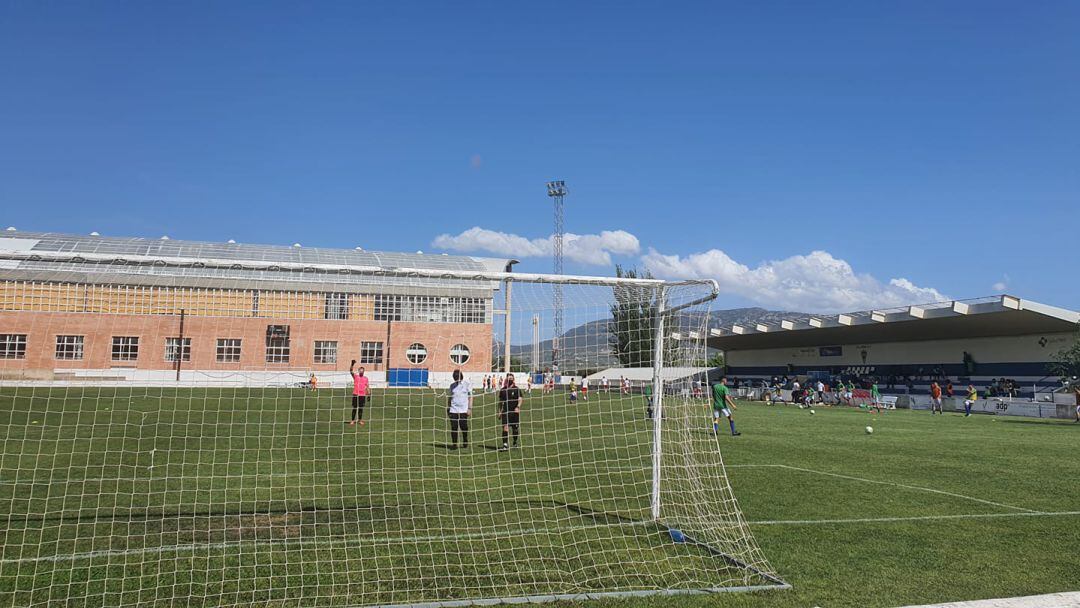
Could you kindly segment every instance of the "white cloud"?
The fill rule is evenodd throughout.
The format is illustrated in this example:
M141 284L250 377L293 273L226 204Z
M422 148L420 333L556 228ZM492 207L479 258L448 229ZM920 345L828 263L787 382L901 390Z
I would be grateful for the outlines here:
M684 256L663 254L651 248L640 259L641 264L659 278L674 279L716 279L723 293L739 296L768 308L810 312L836 312L895 307L951 299L934 288L917 286L905 277L882 281L869 274L856 272L848 262L821 251L763 262L753 267L736 261L723 251L716 249ZM552 238L529 238L509 233L473 227L456 235L441 234L431 243L435 248L463 252L479 252L515 258L548 257L552 255ZM613 256L634 256L640 254L641 246L637 237L623 229L584 235L565 234L564 251L567 260L589 265L611 266Z
M993 291L998 292L1002 292L1007 289L1007 285L1003 282L997 282L992 285Z
M465 252L482 252L519 258L551 256L553 252L552 237L531 239L514 234L490 230L478 227L473 227L457 235L441 234L433 240L432 244L435 248ZM615 230L583 235L567 233L564 238L564 255L568 260L591 265L612 265L612 255L634 255L640 252L640 243L634 235L622 230Z
M678 279L707 278L716 279L722 292L743 297L771 308L811 312L831 312L893 307L950 299L935 289L917 286L906 278L895 278L883 283L869 274L857 274L849 263L824 251L814 251L806 255L796 255L783 259L764 262L753 268L734 260L723 251L715 249L686 256L666 255L651 249L642 258L643 265L659 278Z

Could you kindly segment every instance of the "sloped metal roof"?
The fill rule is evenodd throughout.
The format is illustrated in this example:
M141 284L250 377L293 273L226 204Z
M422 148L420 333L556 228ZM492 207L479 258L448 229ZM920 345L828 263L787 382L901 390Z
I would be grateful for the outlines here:
M727 351L835 345L839 344L895 342L1021 335L1075 331L1080 320L1080 313L1008 295L1001 295L969 300L941 302L897 308L853 312L834 315L815 315L793 318L777 324L739 325L711 330L707 342L709 347Z
M415 254L339 249L122 237L85 236L55 233L0 231L0 277L25 280L82 282L107 281L154 285L181 285L240 289L258 287L279 289L328 290L352 291L364 286L378 286L401 292L427 290L495 289L494 284L459 279L376 275L371 270L393 271L397 269L457 272L498 272L504 270L507 260L466 256Z

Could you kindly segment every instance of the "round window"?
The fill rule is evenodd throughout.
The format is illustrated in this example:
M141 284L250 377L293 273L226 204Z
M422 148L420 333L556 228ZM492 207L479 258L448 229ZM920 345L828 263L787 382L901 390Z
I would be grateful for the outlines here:
M409 362L413 364L419 364L424 362L428 355L426 347L420 343L412 343L406 351L406 355Z
M455 344L450 351L450 360L456 365L463 365L467 363L470 358L471 353L469 348L463 344Z

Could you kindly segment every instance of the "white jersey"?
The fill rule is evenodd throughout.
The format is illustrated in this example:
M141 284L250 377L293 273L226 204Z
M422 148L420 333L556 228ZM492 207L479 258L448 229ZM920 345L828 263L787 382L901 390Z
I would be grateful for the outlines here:
M471 385L467 381L464 380L451 384L450 391L450 413L468 413L472 395Z

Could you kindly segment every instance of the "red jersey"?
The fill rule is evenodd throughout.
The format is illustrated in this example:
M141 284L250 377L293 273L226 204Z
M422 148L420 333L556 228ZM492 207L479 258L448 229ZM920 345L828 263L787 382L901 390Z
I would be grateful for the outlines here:
M353 396L366 396L368 392L368 387L369 381L366 376L362 376L357 373L352 373L354 383L353 392Z

